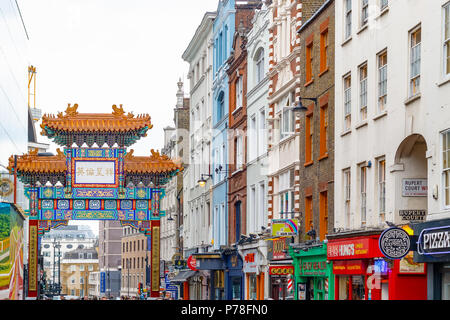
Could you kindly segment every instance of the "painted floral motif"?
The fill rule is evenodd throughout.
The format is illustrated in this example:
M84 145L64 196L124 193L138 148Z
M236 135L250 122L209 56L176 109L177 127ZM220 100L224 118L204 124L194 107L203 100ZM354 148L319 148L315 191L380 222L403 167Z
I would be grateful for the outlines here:
M121 209L125 210L129 210L132 209L132 201L130 200L122 200L120 204Z
M85 209L85 201L83 200L74 200L74 209L80 210Z
M136 203L136 208L139 209L148 209L148 201L146 200L137 200Z
M53 200L42 200L41 205L43 210L44 209L53 209Z
M69 209L69 201L67 200L59 200L58 203L58 209L62 209L65 210Z
M105 200L105 209L108 210L113 210L117 209L117 204L116 200Z
M99 200L89 200L89 209L98 210L101 208L101 201Z

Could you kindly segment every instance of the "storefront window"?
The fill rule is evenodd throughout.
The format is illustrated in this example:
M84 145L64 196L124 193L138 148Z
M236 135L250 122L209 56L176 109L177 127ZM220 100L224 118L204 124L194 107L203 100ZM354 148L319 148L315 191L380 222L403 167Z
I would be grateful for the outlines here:
M352 300L364 300L365 298L364 279L364 277L362 276L352 276Z
M249 293L249 299L252 300L256 300L257 298L257 287L256 274L249 274L249 289L248 287Z
M288 280L286 277L282 277L278 278L273 278L272 281L272 298L276 300L286 300L288 294L287 290Z
M339 276L339 300L365 300L365 296L364 277L362 276ZM351 293L351 296L348 295Z
M235 300L240 300L241 298L241 277L233 277L231 278L232 288L232 299Z
M308 289L307 300L314 300L314 278L309 278L308 280L307 291Z
M445 264L447 265L444 265L442 276L442 300L450 300L450 264Z

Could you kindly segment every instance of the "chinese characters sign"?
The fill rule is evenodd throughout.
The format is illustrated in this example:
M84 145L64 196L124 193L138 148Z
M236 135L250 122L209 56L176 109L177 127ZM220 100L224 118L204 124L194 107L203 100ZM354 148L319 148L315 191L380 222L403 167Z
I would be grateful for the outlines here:
M116 172L117 170L117 160L83 160L73 159L73 187L90 187L94 186L99 187L117 187L118 185Z

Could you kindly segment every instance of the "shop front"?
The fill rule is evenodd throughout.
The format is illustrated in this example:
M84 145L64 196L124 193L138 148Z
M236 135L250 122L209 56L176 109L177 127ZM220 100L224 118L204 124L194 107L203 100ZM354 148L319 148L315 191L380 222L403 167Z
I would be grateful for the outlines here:
M243 270L243 261L238 252L237 248L228 248L223 251L223 255L226 266L225 275L225 296L227 300L243 300L244 298L243 290L244 286L243 281L244 277Z
M325 243L320 243L311 245L301 244L291 244L289 250L289 254L293 259L294 269L295 289L294 296L296 300L334 300L334 280L332 262L327 261L327 247Z
M219 252L208 252L206 253L196 253L192 255L196 260L196 267L202 274L206 274L208 279L210 279L209 284L209 290L204 290L210 294L205 300L226 300L225 291L225 276L226 264L223 255Z
M239 300L243 299L243 262L236 248L227 248L220 251L204 253L196 253L192 255L196 260L196 267L198 271L204 271L200 274L209 273L209 291L210 295L208 299L213 300Z
M268 247L269 273L269 287L270 297L275 300L294 300L294 288L293 284L294 270L293 261L288 252L289 246L292 242L292 237L287 237L285 238L280 238L269 240Z
M335 300L419 300L426 299L426 264L416 264L407 256L399 260L390 260L384 257L379 248L378 240L382 230L369 231L357 232L328 236L327 253L327 259L332 262L332 268L334 277Z
M427 263L428 267L427 278L428 300L450 300L450 219L443 219L416 224L412 225L415 235L417 235L417 250L414 254L414 261L420 263Z
M264 300L265 290L265 281L266 277L265 272L267 262L266 258L267 254L267 250L266 241L260 240L253 243L238 246L240 254L243 260L243 269L245 281L245 300Z

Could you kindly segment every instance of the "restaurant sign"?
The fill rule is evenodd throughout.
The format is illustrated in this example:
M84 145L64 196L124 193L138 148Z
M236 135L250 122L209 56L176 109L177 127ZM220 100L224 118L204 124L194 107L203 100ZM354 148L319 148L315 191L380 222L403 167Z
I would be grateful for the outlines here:
M332 242L329 242L327 246L327 255L328 259L350 259L369 258L374 256L374 252L370 252L373 250L372 239L366 238L358 239L344 240Z
M407 255L411 248L411 243L409 234L403 229L395 227L384 230L380 236L379 241L379 247L384 256L390 259L400 259Z
M438 227L423 229L419 236L419 239L417 245L417 250L418 254L423 255L431 255L446 254L450 253L450 226L444 226L442 227Z

